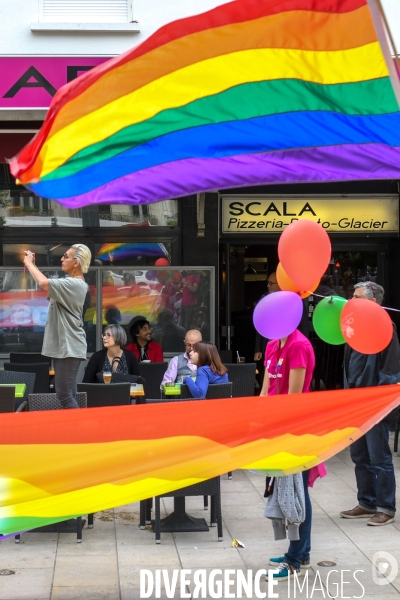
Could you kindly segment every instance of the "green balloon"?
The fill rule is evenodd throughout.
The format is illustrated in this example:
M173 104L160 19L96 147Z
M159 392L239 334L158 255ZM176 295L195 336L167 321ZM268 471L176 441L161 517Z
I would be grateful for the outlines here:
M346 299L340 296L331 296L323 299L318 303L314 311L312 320L315 332L324 341L331 344L336 345L344 344L346 341L342 333L340 319L342 310L347 301Z

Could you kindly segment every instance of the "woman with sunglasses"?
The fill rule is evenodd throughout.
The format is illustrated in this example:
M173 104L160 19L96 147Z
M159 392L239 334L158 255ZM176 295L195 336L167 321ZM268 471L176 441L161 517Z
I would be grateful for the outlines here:
M40 288L48 293L48 297L50 301L43 342L42 355L52 358L55 372L55 385L58 397L64 409L79 408L76 398L76 380L80 362L86 359L87 349L86 337L83 325L83 308L88 290L84 275L88 270L91 259L91 253L88 247L82 244L75 244L69 248L61 258L61 267L67 278L48 279L35 265L35 255L30 251L25 251L24 265Z
M115 324L111 324L106 327L103 334L103 349L93 354L88 363L83 380L84 383L97 383L97 373L106 372L124 374L139 375L139 371L137 359L133 353L127 350L121 348L126 345L127 339L126 333L122 326Z
M217 348L210 342L205 342L201 341L195 343L192 350L189 353L190 359L193 364L197 365L196 380L194 381L189 377L185 377L183 383L187 385L193 397L201 399L206 397L209 384L229 383L227 372L227 368L222 363Z

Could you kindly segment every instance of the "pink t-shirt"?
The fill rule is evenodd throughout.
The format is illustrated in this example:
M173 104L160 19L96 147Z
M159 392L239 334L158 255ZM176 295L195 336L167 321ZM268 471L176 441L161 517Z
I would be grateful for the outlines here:
M289 378L290 370L296 368L306 368L305 379L302 392L308 392L310 389L315 362L315 358L313 348L309 340L299 331L296 330L289 335L283 348L279 348L280 340L275 340L271 341L267 344L264 363L269 376L269 383L268 396L279 394L287 394L289 387Z
M182 289L182 299L181 306L193 306L197 304L197 298L196 293L191 291L185 285ZM186 281L192 286L200 283L200 275L196 274L186 275Z

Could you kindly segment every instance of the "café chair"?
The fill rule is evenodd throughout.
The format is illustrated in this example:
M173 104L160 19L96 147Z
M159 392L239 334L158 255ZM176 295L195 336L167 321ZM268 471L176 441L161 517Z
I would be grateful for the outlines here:
M23 398L15 398L15 404L18 409L21 406L23 411L26 407L29 394L33 393L36 376L36 373L31 373L16 371L0 371L0 384L17 384L25 383L26 387L25 393Z
M95 383L81 383L77 385L78 392L87 392L87 408L123 405L129 405L132 403L130 395L130 388L131 384L128 382L124 382L120 383L107 384Z
M215 384L209 384L207 392L206 399L212 399L227 398L232 397L233 382L227 382L229 383ZM189 389L186 384L181 384L181 396L182 400L185 397L191 399L192 397ZM205 495L204 500L204 508L207 509L208 505L208 499ZM228 479L232 479L232 472L228 472ZM244 365L234 365L241 367ZM230 374L228 370L228 377L230 377ZM253 371L253 380L255 376Z
M36 375L35 383L33 393L49 393L50 385L49 366L49 362L44 362L40 363L4 363L4 371L15 371L22 372L35 373Z
M0 413L6 413L21 412L22 408L18 407L17 411L15 407L16 405L15 400L15 387L11 386L9 387L0 387Z
M161 382L166 371L168 367L168 362L156 363L146 363L138 362L139 371L139 375L145 380L144 389L146 398L156 398L161 396Z
M55 393L41 393L37 394L33 393L28 395L28 405L29 411L38 411L61 410L62 406ZM80 515L76 520L77 543L82 543L82 530L85 522ZM80 408L86 408L86 394L77 392L77 401ZM15 543L20 543L20 534L15 536ZM88 523L89 523L91 515L88 515ZM42 529L46 532L46 527ZM41 531L40 528L35 531Z
M206 399L220 399L232 397L232 390L233 384L230 382L226 383L218 384L209 384L205 400ZM185 384L181 384L181 400L186 399L193 399L189 387Z
M223 364L226 365L226 363L231 363L232 361L232 350L218 350L219 355Z
M59 410L63 408L60 402L56 393L41 393L37 394L33 393L28 395L28 411L36 411ZM80 408L87 408L87 397L85 392L77 392L77 401Z
M52 359L43 355L39 353L28 353L10 352L10 363L26 364L41 363L47 362L50 367Z
M254 389L257 383L255 373L256 375L256 363L252 362L250 363L243 363L239 364L235 363L225 363L225 365L228 370L228 378L233 384L232 397L245 397L254 396Z

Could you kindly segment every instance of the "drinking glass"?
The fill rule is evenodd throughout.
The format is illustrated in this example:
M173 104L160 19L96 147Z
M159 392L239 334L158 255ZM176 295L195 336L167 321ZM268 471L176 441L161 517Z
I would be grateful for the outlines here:
M103 372L103 379L104 383L109 384L111 381L112 373L110 372Z

